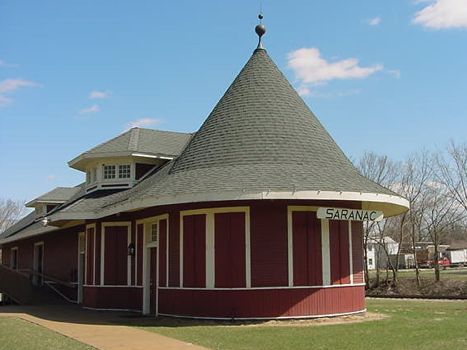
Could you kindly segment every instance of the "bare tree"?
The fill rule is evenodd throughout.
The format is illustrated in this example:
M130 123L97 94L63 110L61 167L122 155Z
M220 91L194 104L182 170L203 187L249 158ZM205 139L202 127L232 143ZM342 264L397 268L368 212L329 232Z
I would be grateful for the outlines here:
M427 185L433 176L432 161L432 156L425 151L414 154L408 157L403 166L399 193L409 201L410 210L401 216L401 223L399 227L401 238L404 230L407 230L410 238L415 268L417 286L420 286L420 275L416 247L416 242L420 240L421 233L424 222L422 219L426 211L427 203L426 191ZM397 261L399 260L400 248L397 255Z
M458 145L453 142L448 146L446 155L440 154L437 158L437 178L447 189L452 199L456 201L467 213L467 144Z
M10 199L0 199L0 233L4 231L20 219L20 217L25 213L24 201L17 200L17 201Z
M430 183L427 191L428 205L424 220L426 223L426 229L429 236L434 244L434 254L433 261L435 269L435 279L438 283L440 280L439 251L439 246L445 233L456 224L462 221L465 215L459 204L452 199L449 194L449 189L446 189L441 183Z
M398 172L398 164L389 159L387 156L378 155L372 152L365 152L356 165L357 168L362 175L371 180L385 187L391 187L397 182ZM371 242L369 241L377 241L377 239L381 234L382 225L377 226L375 222L364 222L363 253L364 251L364 270L366 287L369 288L368 256L367 257L368 246ZM379 283L380 266L376 260L376 284Z

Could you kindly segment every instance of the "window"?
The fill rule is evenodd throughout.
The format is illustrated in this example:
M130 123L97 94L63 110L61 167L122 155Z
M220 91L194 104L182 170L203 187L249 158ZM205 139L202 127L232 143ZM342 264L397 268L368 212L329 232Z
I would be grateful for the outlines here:
M130 178L131 172L131 168L129 164L122 164L124 165L119 165L119 178Z
M369 265L373 265L373 260L374 259L370 258L368 260Z
M103 173L104 171L103 178L106 179L114 179L116 176L116 166L114 165L104 165L103 168Z
M157 242L157 224L153 224L151 225L150 236L150 241L153 242Z

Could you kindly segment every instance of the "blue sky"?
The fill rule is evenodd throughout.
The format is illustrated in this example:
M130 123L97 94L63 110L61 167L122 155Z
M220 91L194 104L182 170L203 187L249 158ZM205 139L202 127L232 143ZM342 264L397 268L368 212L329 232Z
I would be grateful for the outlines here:
M174 131L196 131L249 57L257 42L254 29L260 1L109 1L37 1L3 0L0 4L0 152L2 162L0 198L31 199L57 186L73 186L84 180L83 174L68 167L66 163L82 152L122 132L132 124ZM465 143L467 131L467 0L334 0L320 1L298 0L282 1L262 0L267 31L264 42L269 54L349 157L358 158L366 149L398 159L423 148L431 150L442 148L451 140Z

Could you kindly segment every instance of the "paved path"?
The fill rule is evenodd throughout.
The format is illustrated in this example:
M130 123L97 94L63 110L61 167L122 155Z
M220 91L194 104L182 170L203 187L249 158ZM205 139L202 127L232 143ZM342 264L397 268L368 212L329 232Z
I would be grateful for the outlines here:
M138 320L135 315L112 312L100 312L88 310L84 310L74 306L64 305L51 305L47 306L0 306L0 316L16 317L42 326L76 340L102 350L115 350L119 349L134 350L207 350L202 347L136 328L123 325L122 323L138 324ZM142 324L148 323L142 320Z

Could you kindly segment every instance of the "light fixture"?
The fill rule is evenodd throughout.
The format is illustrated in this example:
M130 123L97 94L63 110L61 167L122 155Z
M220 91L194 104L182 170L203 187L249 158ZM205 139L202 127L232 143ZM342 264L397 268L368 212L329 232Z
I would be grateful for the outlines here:
M133 256L131 257L135 256L135 245L132 241L128 246L128 256Z

